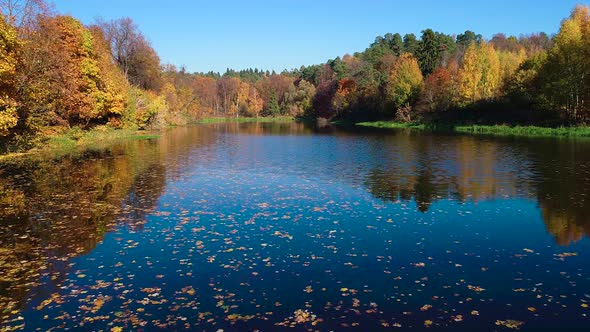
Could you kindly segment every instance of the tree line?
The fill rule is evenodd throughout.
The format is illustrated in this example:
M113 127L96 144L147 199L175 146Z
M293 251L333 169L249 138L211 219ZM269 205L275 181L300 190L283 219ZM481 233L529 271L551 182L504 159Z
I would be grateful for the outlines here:
M576 6L570 17L562 21L559 33L551 37L544 33L539 33L517 37L497 34L488 40L470 30L456 36L445 35L428 29L423 31L419 39L414 35L387 34L379 37L363 52L334 59L324 65L303 69L302 77L316 83L317 90L314 101L313 115L329 118L342 117L355 120L394 119L401 121L432 119L455 121L470 114L482 117L495 116L489 113L473 112L487 106L497 113L502 113L503 120L510 121L510 117L518 115L515 109L528 110L529 117L551 118L562 123L583 124L590 119L590 63L587 59L590 54L590 15L588 6Z
M42 0L0 0L0 142L24 147L36 138L59 133L76 126L85 129L101 126L117 128L146 128L172 124L184 124L200 117L249 117L287 115L314 118L360 120L393 119L404 121L431 119L451 119L471 114L484 117L490 115L472 111L487 105L509 109L524 109L573 124L586 123L590 116L590 14L588 6L577 6L563 22L556 36L539 33L517 37L497 34L488 40L470 30L456 36L425 29L419 38L413 34L387 34L380 36L364 51L330 60L324 64L307 66L278 73L254 69L236 71L229 69L224 73L188 73L185 69L162 63L156 51L130 18L109 21L99 20L89 26L70 16L58 15ZM508 119L517 113L502 112Z

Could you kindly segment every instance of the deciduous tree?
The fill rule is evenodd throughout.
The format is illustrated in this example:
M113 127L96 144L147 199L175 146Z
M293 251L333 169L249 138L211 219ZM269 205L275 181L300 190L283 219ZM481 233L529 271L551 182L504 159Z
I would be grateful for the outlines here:
M411 106L419 94L423 84L423 77L418 62L414 56L408 53L404 53L397 60L394 65L389 74L389 78L387 86L387 92L389 97L395 110L399 110L403 108L407 108Z
M585 120L590 118L590 84L589 80L590 74L589 48L590 30L590 8L586 6L577 6L573 11L570 17L562 22L559 32L554 39L554 46L550 49L543 73L544 91L551 104L556 108L563 111L571 120Z
M9 130L18 124L17 103L15 97L15 80L18 57L18 53L22 43L18 39L16 30L8 24L0 12L0 136L5 136L9 134Z

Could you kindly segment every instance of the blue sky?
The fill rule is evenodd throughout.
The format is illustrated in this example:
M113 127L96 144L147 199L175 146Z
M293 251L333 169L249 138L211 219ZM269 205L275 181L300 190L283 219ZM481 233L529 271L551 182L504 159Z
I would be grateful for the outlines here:
M58 13L74 15L85 23L92 23L97 16L108 20L123 17L131 17L151 42L164 63L183 65L190 71L224 71L228 67L238 69L254 67L271 70L298 68L302 65L322 63L331 58L363 50L378 36L388 32L413 33L419 36L421 30L428 28L451 34L457 34L469 29L483 35L488 38L497 32L516 35L542 31L549 33L557 32L561 20L569 15L572 8L578 3L589 5L590 0L503 0L487 1L465 0L389 0L322 1L318 0L210 0L206 1L184 0L155 1L151 0L54 0Z

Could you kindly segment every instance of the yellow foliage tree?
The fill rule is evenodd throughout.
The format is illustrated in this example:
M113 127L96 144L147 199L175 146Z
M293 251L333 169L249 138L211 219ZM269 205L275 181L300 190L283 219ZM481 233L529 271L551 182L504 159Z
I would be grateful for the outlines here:
M478 64L478 52L476 43L472 42L468 47L465 52L461 66L458 73L459 75L459 93L463 103L473 103L481 98L478 87L482 77L482 71Z
M22 94L23 107L27 113L27 125L29 129L36 130L49 125L69 126L80 125L89 125L95 123L105 123L114 117L120 117L125 109L127 82L119 70L110 59L110 50L99 30L87 28L74 18L69 16L57 16L55 17L40 17L38 30L34 34L28 35L24 49L25 56L19 77Z
M240 81L239 86L237 94L236 105L237 105L236 118L240 113L244 114L248 114L250 112L249 110L250 106L248 100L249 99L250 85L246 82Z
M490 99L496 97L498 89L500 85L501 79L500 64L498 55L492 45L484 42L482 42L479 47L480 65L482 73L482 77L479 85L481 92L482 99Z
M15 29L8 24L0 12L0 136L5 136L9 134L9 130L17 125L18 121L17 109L16 108L17 104L14 98L14 82L16 70L18 49L20 48L21 44L17 37L17 33Z
M90 31L94 48L94 54L100 74L99 80L95 84L102 94L97 94L97 98L104 101L104 109L98 111L108 117L118 117L122 115L126 106L126 92L129 86L128 82L119 68L112 62L110 52L110 47L105 39L102 30L97 27L90 27Z
M249 91L248 101L249 109L249 113L254 116L257 117L259 116L263 109L264 102L255 86L250 86Z
M483 99L490 99L496 97L501 83L502 75L499 57L493 46L485 42L476 43L472 42L468 47L465 52L461 66L459 70L459 93L462 99L461 103L465 105L476 102Z
M498 56L500 64L500 68L501 82L508 82L513 76L521 65L527 60L527 55L525 50L526 49L522 48L516 52L504 51L499 51Z
M587 61L590 57L590 8L586 6L577 6L573 11L570 17L562 22L559 33L554 37L554 46L549 52L545 69L542 78L546 81L544 85L546 95L554 108L565 111L572 120L588 120L590 116L590 61Z
M423 77L416 58L411 53L404 53L396 60L389 74L389 80L387 86L387 92L395 108L399 109L410 106L412 102L419 94L423 84Z

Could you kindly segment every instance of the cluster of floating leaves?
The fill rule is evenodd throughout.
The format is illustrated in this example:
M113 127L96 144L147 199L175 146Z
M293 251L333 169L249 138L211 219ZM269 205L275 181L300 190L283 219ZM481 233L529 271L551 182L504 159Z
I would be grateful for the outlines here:
M520 329L521 326L524 325L524 322L515 320L497 320L495 324L499 326L502 326L506 327L510 329Z
M322 321L314 314L306 310L299 309L294 312L293 316L288 317L283 321L275 324L276 326L289 327L295 327L298 325L308 325L315 326Z

